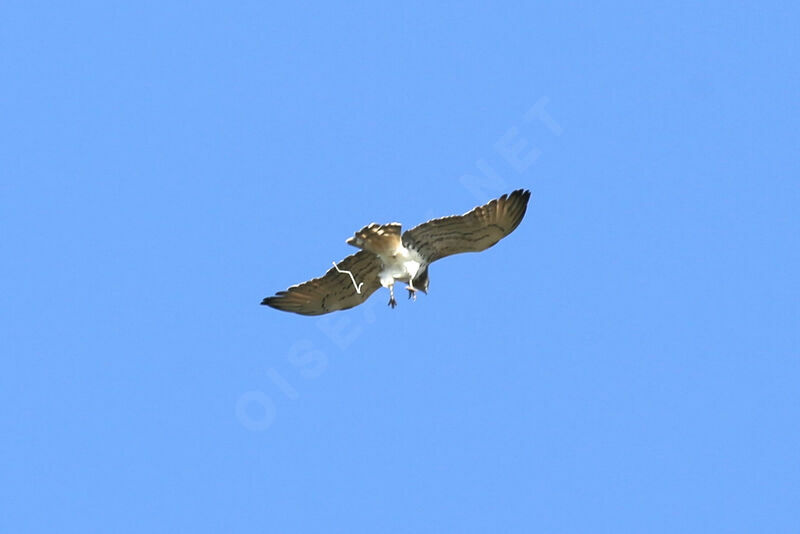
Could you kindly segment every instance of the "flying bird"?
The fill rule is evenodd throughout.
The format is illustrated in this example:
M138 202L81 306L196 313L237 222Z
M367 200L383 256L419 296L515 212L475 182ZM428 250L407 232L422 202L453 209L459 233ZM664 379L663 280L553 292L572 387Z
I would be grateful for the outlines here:
M416 300L417 291L427 294L429 283L428 268L432 262L457 253L480 252L494 245L517 228L525 214L531 191L519 189L477 207L462 215L434 219L401 233L401 223L370 224L357 232L345 242L362 250L337 263L323 276L291 287L263 300L260 304L303 315L319 315L354 307L364 302L380 287L388 288L390 293L389 307L395 308L394 283L400 282L406 283L410 299Z

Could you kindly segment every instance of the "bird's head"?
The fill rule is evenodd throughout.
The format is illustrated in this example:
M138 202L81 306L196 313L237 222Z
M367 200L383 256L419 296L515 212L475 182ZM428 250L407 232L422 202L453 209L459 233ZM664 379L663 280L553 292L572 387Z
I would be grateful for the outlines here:
M413 284L414 288L421 291L427 295L427 292L429 284L428 270L428 266L425 266L424 269L420 270L417 274L413 280Z

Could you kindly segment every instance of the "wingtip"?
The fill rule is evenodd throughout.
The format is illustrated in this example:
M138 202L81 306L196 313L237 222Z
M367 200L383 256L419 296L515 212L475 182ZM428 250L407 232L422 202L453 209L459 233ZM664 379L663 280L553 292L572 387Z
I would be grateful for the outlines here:
M524 204L527 204L531 196L531 191L526 189L518 189L509 194L509 199L516 197L520 199Z

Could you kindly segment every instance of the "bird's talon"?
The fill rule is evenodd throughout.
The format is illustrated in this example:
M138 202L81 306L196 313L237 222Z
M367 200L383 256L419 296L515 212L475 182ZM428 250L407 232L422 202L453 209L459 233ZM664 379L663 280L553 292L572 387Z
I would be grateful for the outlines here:
M389 301L388 305L393 309L397 306L397 303L395 299L393 298L392 297Z

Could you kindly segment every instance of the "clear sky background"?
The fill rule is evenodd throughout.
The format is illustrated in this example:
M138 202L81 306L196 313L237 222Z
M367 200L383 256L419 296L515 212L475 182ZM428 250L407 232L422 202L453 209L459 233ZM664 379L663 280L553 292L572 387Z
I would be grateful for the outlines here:
M230 532L797 533L800 528L800 250L798 246L800 186L800 14L796 2L621 2L381 4L279 6L269 2L5 2L0 6L0 429L0 530L4 532ZM261 298L312 277L354 251L344 240L368 222L417 222L464 211L519 187L533 191L526 219L512 235L485 253L447 258L431 268L430 294L390 310L384 289L362 307L320 318L302 317L259 306Z

